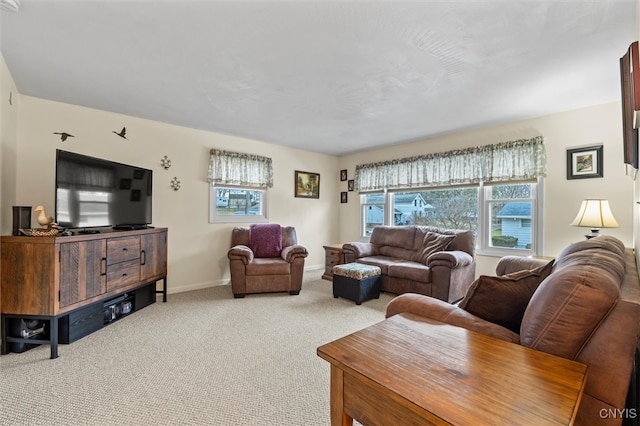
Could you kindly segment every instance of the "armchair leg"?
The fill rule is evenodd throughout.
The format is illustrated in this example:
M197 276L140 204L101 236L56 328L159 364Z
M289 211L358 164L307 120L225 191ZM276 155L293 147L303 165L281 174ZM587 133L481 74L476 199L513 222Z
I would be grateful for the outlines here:
M289 291L289 294L292 295L299 295L300 291L299 290L297 291Z
M235 293L233 294L234 298L244 298L245 296L245 294L243 293Z

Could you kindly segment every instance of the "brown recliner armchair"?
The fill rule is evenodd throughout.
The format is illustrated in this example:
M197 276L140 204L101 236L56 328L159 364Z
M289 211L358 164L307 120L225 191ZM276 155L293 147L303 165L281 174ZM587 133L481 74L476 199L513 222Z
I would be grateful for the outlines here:
M250 227L234 227L231 240L231 248L228 252L232 286L233 298L243 298L245 294L288 291L290 295L298 295L301 289L305 259L308 253L305 247L297 244L297 235L294 227L284 227L274 224L257 224Z

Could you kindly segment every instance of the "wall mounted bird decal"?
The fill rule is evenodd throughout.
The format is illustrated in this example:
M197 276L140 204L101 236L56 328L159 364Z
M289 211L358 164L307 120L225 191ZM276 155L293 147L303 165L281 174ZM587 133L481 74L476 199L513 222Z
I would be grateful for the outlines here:
M121 131L119 133L115 131L112 131L112 132L125 139L127 139L125 135L126 131L126 129L124 126Z
M53 132L53 134L61 135L61 141L65 142L68 137L74 137L74 135L69 134L65 132Z

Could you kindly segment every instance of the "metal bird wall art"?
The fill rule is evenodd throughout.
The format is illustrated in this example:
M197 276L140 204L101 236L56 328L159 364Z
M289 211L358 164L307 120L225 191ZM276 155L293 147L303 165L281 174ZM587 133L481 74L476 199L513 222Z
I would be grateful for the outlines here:
M53 134L56 134L61 136L61 141L66 141L68 137L73 137L75 136L65 132L53 132Z
M111 131L124 139L127 139L125 135L126 133L126 129L124 126L120 132L113 131Z

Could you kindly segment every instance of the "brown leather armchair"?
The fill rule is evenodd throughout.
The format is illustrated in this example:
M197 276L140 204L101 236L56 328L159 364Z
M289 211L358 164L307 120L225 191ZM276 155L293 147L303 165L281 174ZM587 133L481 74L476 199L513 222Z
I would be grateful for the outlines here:
M288 291L290 295L298 295L301 289L305 259L308 253L305 247L297 244L297 235L294 227L283 227L273 224L259 224L248 227L234 227L231 240L231 248L228 252L232 286L233 298L243 298L245 294Z

